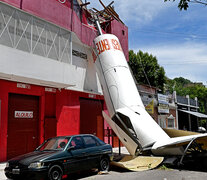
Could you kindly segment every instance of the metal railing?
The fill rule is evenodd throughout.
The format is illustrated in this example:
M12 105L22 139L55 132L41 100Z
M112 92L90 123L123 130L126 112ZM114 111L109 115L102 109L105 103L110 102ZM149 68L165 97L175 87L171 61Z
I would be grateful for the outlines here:
M0 44L16 49L28 52L34 54L53 59L61 62L70 63L71 61L72 48L70 43L71 41L71 32L61 28L55 25L38 18L15 8L9 6L3 3L0 3Z
M198 106L196 100L192 99L190 99L190 105L188 102L188 98L182 96L178 96L177 94L177 103L180 104L188 105L193 106Z

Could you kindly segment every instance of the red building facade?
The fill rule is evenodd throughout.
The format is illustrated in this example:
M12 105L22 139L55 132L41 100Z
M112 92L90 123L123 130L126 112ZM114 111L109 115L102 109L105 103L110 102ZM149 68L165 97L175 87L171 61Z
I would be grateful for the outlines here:
M94 27L87 22L90 15L87 9L82 7L79 1L73 0L62 3L58 0L0 0L1 14L5 15L0 17L0 50L2 57L0 60L0 127L1 131L0 136L0 162L33 150L46 139L53 136L68 135L83 133L88 133L93 134L106 141L104 130L108 127L102 116L102 110L106 110L100 84L96 74L92 56L93 48L93 40L96 35L96 31ZM128 30L126 26L116 20L105 22L101 25L106 33L113 33L119 38L126 56L128 60Z

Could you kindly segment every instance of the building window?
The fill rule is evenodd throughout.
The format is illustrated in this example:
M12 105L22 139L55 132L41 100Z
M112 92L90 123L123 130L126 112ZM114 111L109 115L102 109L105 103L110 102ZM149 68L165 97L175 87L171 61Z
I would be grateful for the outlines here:
M167 118L168 122L168 128L175 128L175 119L172 114Z
M167 119L166 115L158 115L158 121L159 125L163 128L166 128L166 117Z

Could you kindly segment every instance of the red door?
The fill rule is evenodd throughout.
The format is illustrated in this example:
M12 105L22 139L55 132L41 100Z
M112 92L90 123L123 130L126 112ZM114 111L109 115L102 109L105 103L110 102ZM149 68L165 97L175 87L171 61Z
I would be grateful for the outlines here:
M103 126L102 107L102 101L98 100L96 100L80 98L80 133L83 134L91 134L95 135L101 139L103 140Z
M7 150L7 159L29 152L33 151L38 146L39 140L38 134L39 124L39 97L37 96L32 96L16 94L9 94L9 98L8 119L8 129Z

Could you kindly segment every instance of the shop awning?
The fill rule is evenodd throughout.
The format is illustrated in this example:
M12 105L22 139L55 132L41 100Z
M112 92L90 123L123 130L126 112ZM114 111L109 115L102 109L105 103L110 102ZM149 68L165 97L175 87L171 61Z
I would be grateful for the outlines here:
M179 111L181 111L195 116L201 118L206 118L207 120L207 115L205 114L204 114L197 112L192 111L182 110L179 109Z

